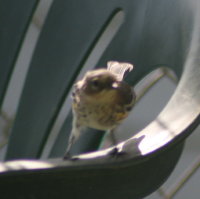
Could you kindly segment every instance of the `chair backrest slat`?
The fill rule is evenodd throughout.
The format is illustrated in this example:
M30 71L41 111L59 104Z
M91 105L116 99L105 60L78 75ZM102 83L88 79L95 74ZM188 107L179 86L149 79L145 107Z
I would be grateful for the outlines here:
M37 4L38 0L26 1L28 0L23 0L19 2L17 1L7 0L5 1L0 1L0 107L1 107L6 90L6 89L8 85L9 79L12 73L13 68L15 64L19 50L25 34L27 27L28 26L33 12Z

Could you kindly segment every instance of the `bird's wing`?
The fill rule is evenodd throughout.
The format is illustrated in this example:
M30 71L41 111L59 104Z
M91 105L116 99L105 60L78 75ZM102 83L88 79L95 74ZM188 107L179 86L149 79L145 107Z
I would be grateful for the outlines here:
M123 78L126 72L129 71L129 72L133 69L133 65L129 63L124 62L110 61L108 62L107 63L107 70L108 70L115 74L115 76L116 74L119 81L123 80Z

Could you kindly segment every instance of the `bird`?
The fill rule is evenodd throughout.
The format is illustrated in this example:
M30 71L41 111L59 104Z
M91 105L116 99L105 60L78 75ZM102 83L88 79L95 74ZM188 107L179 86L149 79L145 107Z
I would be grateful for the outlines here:
M132 109L135 103L136 99L136 95L133 88L129 84L124 81L124 77L126 73L133 70L133 65L127 62L109 61L107 64L107 68L101 68L88 71L81 80L77 81L74 85L72 95L72 111L73 115L72 128L70 136L69 136L67 148L63 158L68 159L71 157L70 152L72 146L77 140L80 136L83 129L86 127L110 132L111 135L117 127L128 115Z

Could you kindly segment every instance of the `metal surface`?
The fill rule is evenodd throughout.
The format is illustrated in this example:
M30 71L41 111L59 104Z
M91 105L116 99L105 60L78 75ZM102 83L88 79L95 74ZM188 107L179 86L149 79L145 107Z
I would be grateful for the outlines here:
M131 73L127 79L131 84L135 84L148 73L161 66L168 67L175 72L179 79L178 87L167 105L154 121L136 135L118 145L119 149L126 153L116 157L108 155L112 148L101 151L78 156L78 160L53 163L46 161L44 166L37 166L37 169L27 168L27 163L34 165L40 161L31 162L27 161L23 162L17 161L12 164L8 162L1 165L3 169L0 178L1 194L5 198L49 198L100 198L130 198L139 199L156 190L169 176L179 159L185 139L200 122L200 92L199 39L200 34L199 15L200 4L198 0L188 1L184 0L124 1L104 1L94 2L90 0L84 2L80 0L72 1L56 0L51 9L36 49L28 75L8 149L7 159L18 158L32 158L39 157L50 128L60 106L74 79L92 48L97 38L105 27L109 19L120 7L125 13L124 23L100 59L98 66L103 66L109 60L129 61L135 65L136 70ZM69 116L65 125L68 129L71 121ZM10 193L6 191L10 186L14 187ZM62 155L62 150L58 152Z
M94 158L83 160L59 162L58 159L56 163L37 161L19 161L9 162L0 165L0 169L4 172L0 175L1 196L5 198L10 198L14 197L17 199L22 197L27 198L46 198L53 199L57 198L61 199L68 198L87 198L108 199L113 198L120 199L124 197L138 199L145 196L158 188L160 184L164 182L173 169L182 150L182 146L179 145L159 154L153 154L152 156L135 159L131 153L117 158L108 156L99 158ZM6 191L12 186L12 192ZM171 159L167 163L166 159Z

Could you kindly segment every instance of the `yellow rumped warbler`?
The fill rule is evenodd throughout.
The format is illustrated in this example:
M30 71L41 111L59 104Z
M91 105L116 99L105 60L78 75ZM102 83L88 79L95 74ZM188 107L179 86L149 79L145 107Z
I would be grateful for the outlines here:
M124 74L128 71L130 71L133 69L133 65L129 63L122 63L114 61L107 62L107 69L99 69L88 71L85 75L82 80L78 81L74 86L74 91L72 94L73 104L72 102L73 117L72 130L68 142L68 144L64 159L70 158L70 150L73 143L77 140L80 135L81 131L83 127L88 127L100 130L108 130L112 132L120 123L124 119L127 117L135 102L136 96L134 91L127 83L123 81Z

